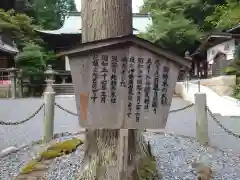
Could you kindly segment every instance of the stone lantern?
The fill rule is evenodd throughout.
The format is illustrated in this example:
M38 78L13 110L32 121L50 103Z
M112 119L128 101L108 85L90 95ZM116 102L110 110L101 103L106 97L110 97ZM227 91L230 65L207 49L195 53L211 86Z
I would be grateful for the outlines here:
M45 91L47 92L51 92L55 91L53 89L53 83L55 82L54 78L57 73L53 70L51 65L48 65L44 73L46 77L46 80L45 81L47 85L46 84L46 88Z

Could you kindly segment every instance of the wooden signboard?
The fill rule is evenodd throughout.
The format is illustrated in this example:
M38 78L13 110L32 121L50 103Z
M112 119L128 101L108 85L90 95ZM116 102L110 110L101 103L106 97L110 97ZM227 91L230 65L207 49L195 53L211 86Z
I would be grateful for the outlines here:
M117 129L121 128L132 129L154 129L165 128L174 91L179 71L179 64L164 57L151 52L149 49L143 48L134 44L128 44L124 46L115 46L86 52L79 55L70 56L70 64L75 92L78 112L79 114L80 125L85 128L110 128Z

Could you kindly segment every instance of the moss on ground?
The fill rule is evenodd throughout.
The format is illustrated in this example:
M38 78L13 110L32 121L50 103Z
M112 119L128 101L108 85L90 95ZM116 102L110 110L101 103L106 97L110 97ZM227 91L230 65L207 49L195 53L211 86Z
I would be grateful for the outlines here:
M73 138L73 139L62 142L57 143L51 146L45 151L40 154L42 155L40 155L43 160L47 160L55 158L61 156L65 154L67 154L71 153L76 150L76 149L79 145L83 144L83 141L79 139L75 138Z
M24 166L21 171L20 174L27 174L37 169L36 168L36 167L39 162L36 160L32 160L28 162L27 165Z
M72 140L68 140L54 144L51 146L47 148L47 150L41 153L40 156L39 160L36 159L32 160L25 165L21 171L20 174L26 174L30 173L35 170L36 170L36 166L39 164L41 164L41 161L54 159L54 158L67 154L74 152L77 148L79 146L83 144L83 141L79 139L75 138L70 139Z
M138 180L155 179L157 177L159 177L159 175L156 168L156 163L155 159L149 156L141 160L141 162L137 168L136 166L136 169L134 173Z

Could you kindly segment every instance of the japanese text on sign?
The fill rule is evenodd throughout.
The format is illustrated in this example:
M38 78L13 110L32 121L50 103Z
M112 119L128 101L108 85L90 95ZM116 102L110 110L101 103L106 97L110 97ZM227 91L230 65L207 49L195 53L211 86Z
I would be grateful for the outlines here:
M155 115L156 113L156 112L158 105L158 99L159 83L159 77L160 61L158 60L155 61L156 70L154 74L154 78L153 91L154 91L152 105L153 111Z
M147 61L147 71L145 83L144 94L144 109L147 110L149 109L150 98L149 94L151 89L150 85L151 87L151 77L149 73L150 73L150 71L152 63L151 59L149 58Z
M97 55L93 56L92 64L93 68L92 77L92 83L91 90L92 94L91 99L93 103L99 98L99 103L107 103L107 98L113 104L117 104L117 91L118 85L122 88L126 88L127 92L127 114L128 118L133 118L132 115L135 115L135 121L138 122L140 121L142 105L144 110L149 110L150 105L153 113L156 115L159 104L159 99L161 105L168 105L168 86L169 67L160 65L160 60L153 60L150 58L133 57L128 58L124 56L125 57L119 57L115 55L110 55L112 56L102 54L101 56ZM100 78L99 83L100 87L98 89L98 78ZM108 84L108 80L110 80L109 87ZM97 96L99 90L99 97ZM116 73L119 72L120 76Z
M163 68L163 72L162 77L163 81L161 87L162 89L161 102L162 105L167 105L168 103L167 95L165 94L167 94L168 86L168 79L169 67L164 66Z
M108 71L108 55L102 55L102 61L101 63L102 67L101 74L103 78L103 80L101 82L101 103L106 103L106 99L107 95L106 93L107 87L107 79L106 79Z
M97 87L97 80L98 72L97 74L99 62L98 55L95 54L93 57L92 65L93 65L92 81L92 94L91 98L94 104L97 98L98 98L97 95L97 90L98 92Z
M121 60L122 65L121 68L121 77L120 86L122 87L126 87L126 76L127 62L127 57L123 57Z
M118 61L117 56L112 56L111 63L112 70L111 81L111 103L116 103L116 95L117 81L117 77L116 73L117 69L117 65Z
M136 111L135 116L136 114L136 122L139 122L140 120L140 115L141 105L142 107L141 103L141 99L142 85L142 79L143 67L144 59L142 58L138 58L137 67L138 72L137 79L136 89L137 93L137 98Z
M135 59L134 57L130 57L129 61L128 74L128 114L127 112L128 117L131 117L132 111L133 98L134 92L133 92L134 76L134 71L135 71L134 69Z

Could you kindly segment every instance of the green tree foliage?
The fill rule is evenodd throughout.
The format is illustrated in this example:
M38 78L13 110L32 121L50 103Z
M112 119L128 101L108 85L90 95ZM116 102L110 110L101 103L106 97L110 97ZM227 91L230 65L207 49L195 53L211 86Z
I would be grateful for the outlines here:
M44 71L46 67L46 65L50 63L48 62L54 60L55 56L54 53L50 52L46 52L42 47L34 43L30 42L25 44L21 52L15 57L16 67L20 69L22 69L23 75L24 80L29 80L30 84L29 89L32 95L38 95L42 94L43 88L42 84L44 84L45 77L44 75Z
M176 53L183 56L185 51L194 51L197 47L201 37L205 35L205 33L214 30L215 26L212 22L204 20L208 17L215 12L215 8L219 5L226 4L225 0L167 0L145 0L141 10L142 13L151 13L153 20L153 25L149 29L148 33L141 35L144 37L154 42L158 43L165 48L170 49Z
M192 45L196 43L196 42L202 35L201 29L190 20L184 18L183 14L177 14L167 13L163 11L162 11L157 14L154 15L156 19L156 20L153 21L153 25L149 28L148 33L141 35L145 38L156 43L160 44L162 48L170 49L174 52L180 55L183 55L185 51L190 50L194 51L193 50Z
M38 44L42 44L43 42L42 40L37 34L34 30L40 27L34 24L33 23L34 20L28 16L24 14L18 13L13 10L5 11L1 9L0 10L0 31L10 36L11 36L18 46L19 49L21 49L26 42L33 42Z
M230 65L230 66L225 69L225 73L229 75L236 75L237 79L236 84L233 88L233 92L232 96L237 99L240 99L240 77L239 79L240 75L240 43L236 48L233 62Z
M35 20L35 22L43 27L43 28L48 29L57 29L61 26L64 19L68 12L72 11L76 11L76 6L74 0L31 0L30 3L31 8L28 9L31 9L27 12L29 16L32 16Z
M43 77L43 73L48 62L54 60L55 56L54 56L53 52L47 52L40 46L36 44L32 43L26 43L23 48L22 50L15 58L16 65L17 67L22 69L25 77L33 77L35 78L30 78L35 81L41 79L42 81Z
M38 35L35 30L40 27L33 23L34 20L28 16L24 14L15 12L14 10L6 11L0 9L0 29L3 33L8 35L12 37L16 43L20 52L15 58L17 67L22 69L24 74L28 76L32 76L33 74L42 76L45 67L47 63L53 63L55 59L55 56L53 52L49 52L44 49L44 44L42 40Z
M29 74L41 72L43 71L46 65L46 60L45 58L46 56L42 48L42 47L39 46L33 43L26 43L24 47L23 48L22 52L19 53L15 58L16 64L17 66L22 68L25 72Z
M230 75L235 75L239 77L240 77L240 46L239 44L236 48L233 62L232 62L228 68L226 68L225 72Z
M206 22L207 22L211 23L214 27L222 30L223 29L227 29L232 27L240 23L240 1L232 0L227 0L227 3L223 5L217 5L215 9L214 13L206 18Z

